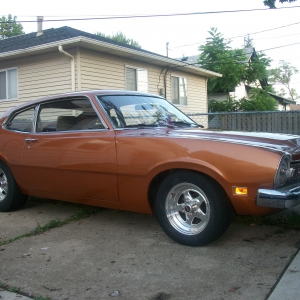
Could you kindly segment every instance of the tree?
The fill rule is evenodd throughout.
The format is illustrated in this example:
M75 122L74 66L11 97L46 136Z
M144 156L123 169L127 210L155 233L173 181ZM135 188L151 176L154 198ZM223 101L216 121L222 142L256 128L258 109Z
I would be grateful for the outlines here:
M276 0L264 0L264 2L263 2L265 6L267 6L272 9L276 9L275 2L276 4ZM298 0L279 0L280 3L284 3L286 2L291 3L296 1Z
M245 48L249 48L254 46L253 44L253 40L248 34L248 36L244 38L244 46Z
M280 62L281 66L277 68L269 70L269 82L272 84L282 84L287 89L288 93L290 99L294 100L297 96L295 89L291 88L290 84L292 76L295 74L299 73L298 69L290 65L291 64L282 60ZM282 89L281 90L281 95L285 96L286 92Z
M23 26L19 23L16 22L17 17L15 15L13 18L11 14L9 14L7 18L4 16L2 16L0 23L0 39L4 39L10 37L20 35L26 33L24 32L23 31Z
M121 32L117 32L116 34L108 35L104 34L100 32L96 32L96 35L98 35L115 41L121 43L125 44L139 48L141 48L141 47L138 42L132 39L128 38Z
M231 49L230 45L231 41L223 38L222 34L218 32L216 28L212 28L209 32L210 37L206 39L206 44L198 48L202 52L199 57L198 62L200 66L208 70L223 74L222 78L210 78L208 81L208 92L211 94L218 92L229 92L234 90L239 83L244 82L248 84L254 83L267 77L267 68L271 61L262 54L258 55L252 59L252 63L248 63L244 49Z

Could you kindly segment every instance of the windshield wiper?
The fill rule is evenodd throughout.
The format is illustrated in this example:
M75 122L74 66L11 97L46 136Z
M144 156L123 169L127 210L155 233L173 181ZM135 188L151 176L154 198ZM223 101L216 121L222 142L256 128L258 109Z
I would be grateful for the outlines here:
M124 128L142 128L153 127L157 127L160 125L156 124L151 124L139 123L141 124L137 124L125 125Z
M157 124L147 124L143 123L126 125L125 124L124 128L138 128L136 129L144 128L163 127L173 128L180 127L188 126L189 127L199 127L203 128L203 126L196 123L189 123L185 121L173 121L169 122L160 122Z
M203 126L196 123L191 123L184 121L172 121L171 120L170 125L179 126L184 126L197 127L201 127Z

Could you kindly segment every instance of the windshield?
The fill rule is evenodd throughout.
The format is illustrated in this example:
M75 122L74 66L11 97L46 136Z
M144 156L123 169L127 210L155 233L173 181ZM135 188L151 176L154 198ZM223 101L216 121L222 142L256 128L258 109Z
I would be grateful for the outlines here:
M136 95L111 95L109 96L97 96L97 97L114 126L119 128L150 127L164 126L175 127L198 126L194 121L189 118L166 100L165 99L152 96Z

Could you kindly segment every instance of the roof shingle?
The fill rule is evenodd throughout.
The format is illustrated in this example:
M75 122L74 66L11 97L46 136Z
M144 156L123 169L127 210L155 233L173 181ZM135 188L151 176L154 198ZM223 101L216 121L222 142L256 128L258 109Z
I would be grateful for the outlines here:
M136 47L121 43L115 41L104 37L79 30L66 26L58 28L53 28L44 30L42 35L36 37L36 32L16 36L0 40L0 53L3 53L13 51L20 50L42 45L73 38L78 37L84 37L117 45L124 47L129 48L148 53L153 53ZM154 54L160 56L162 55L156 54Z

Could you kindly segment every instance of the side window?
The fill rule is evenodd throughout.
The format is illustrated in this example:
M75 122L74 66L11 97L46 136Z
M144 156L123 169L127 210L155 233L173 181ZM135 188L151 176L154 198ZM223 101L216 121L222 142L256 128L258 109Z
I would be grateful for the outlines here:
M95 111L89 100L85 98L71 98L69 99L59 100L47 103L41 105L37 120L37 132L69 131L93 130L94 129L104 129L105 127Z
M186 78L182 77L171 76L171 95L172 103L175 104L183 105L187 105L187 82Z
M126 67L126 89L128 90L144 92L148 92L148 73L147 69L136 68L132 67Z
M23 132L32 132L33 128L34 111L34 107L16 114L9 122L6 127L7 129L12 130Z

